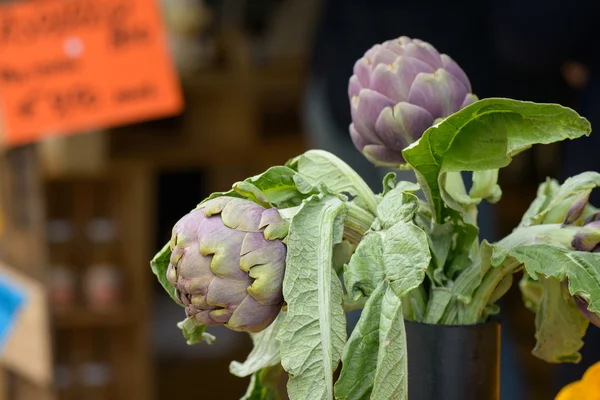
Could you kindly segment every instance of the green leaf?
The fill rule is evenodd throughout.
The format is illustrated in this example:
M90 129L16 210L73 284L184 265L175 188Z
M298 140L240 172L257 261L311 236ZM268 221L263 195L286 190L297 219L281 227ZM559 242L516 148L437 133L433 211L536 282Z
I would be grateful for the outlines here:
M281 312L273 323L264 330L258 333L250 333L254 347L243 364L236 361L231 362L229 369L231 374L240 377L245 377L253 374L264 368L273 366L280 363L280 344L276 339L281 324L285 316L285 312Z
M215 340L214 336L205 332L206 326L197 322L194 317L188 317L183 321L177 324L178 328L181 329L184 336L187 340L187 345L193 345L204 341L208 343L208 344L212 344Z
M292 220L288 237L288 249L286 261L286 272L283 284L283 294L288 306L287 314L282 324L277 338L281 343L282 365L289 375L288 393L291 400L298 399L331 399L333 395L333 373L337 367L346 341L346 321L342 305L343 297L342 285L332 266L333 244L341 242L343 234L343 220L345 216L345 204L337 197L320 195L309 198L300 211Z
M377 215L382 227L386 229L398 222L411 220L419 207L419 200L415 193L420 189L416 183L402 181L396 187L385 195L377 208Z
M281 396L279 395L278 384L282 374L283 370L280 364L276 364L276 365L264 368L254 373L251 377L250 384L245 394L240 400L280 400Z
M344 348L342 356L342 367L339 379L335 385L335 398L339 400L350 400L369 399L373 387L378 360L379 342L379 330L383 298L388 288L388 283L382 280L368 299L362 312L359 320Z
M354 202L370 212L375 215L377 211L377 200L375 195L369 187L364 181L350 166L334 155L328 152L321 150L309 150L303 154L289 161L286 165L299 173L301 177L312 185L316 186L320 183L325 184L333 193L347 193L354 197Z
M543 288L539 280L532 279L529 275L525 273L522 277L519 283L519 287L521 291L524 304L531 312L537 313L542 300L543 292Z
M588 302L590 311L600 314L600 273L598 269L600 262L600 253L592 253L575 251L551 245L540 244L518 247L510 251L511 255L524 264L527 272L533 279L537 279L540 275L548 278L552 277L562 281L568 278L569 286L569 291L572 296L578 295Z
M399 222L384 232L383 245L383 262L385 274L397 296L401 298L407 293L421 284L424 280L426 271L431 259L427 236L424 231L411 222Z
M589 322L579 311L572 297L564 291L559 280L552 278L546 278L541 276L540 281L543 291L541 302L539 303L535 321L537 342L532 352L537 357L549 363L562 363L566 362L577 363L582 359L579 351L583 345L582 339L587 329Z
M299 205L308 195L300 192L297 188L294 179L297 173L290 168L283 166L273 166L263 173L246 179L233 185L233 190L247 198L263 204L265 203L270 204L278 208L285 208Z
M509 164L513 156L535 144L547 144L567 139L574 139L590 133L591 129L589 122L570 109L554 104L541 104L498 98L487 98L473 103L428 129L419 140L403 151L403 158L416 170L420 185L434 210L436 222L442 222L443 204L439 178L443 172L480 171L502 168Z
M169 282L166 276L167 271L170 260L171 254L170 241L157 253L151 261L151 270L156 276L159 282L172 299L178 304L181 304L179 299L177 298L176 291L175 287Z
M356 250L344 270L344 280L346 289L351 295L352 299L356 300L362 296L370 296L376 288L385 277L383 262L383 255L382 234L379 232L369 232L359 244Z
M371 396L372 399L391 399L406 400L408 396L408 375L407 356L406 337L403 314L402 313L402 302L400 298L390 286L386 291L382 301L381 312L379 327L379 346L376 372L373 389Z
M226 196L247 199L255 202L265 207L270 207L285 208L297 206L305 199L314 193L314 190L303 193L296 187L295 178L297 174L293 169L283 166L275 166L262 173L248 178L242 181L234 183L231 190L224 192L217 192L213 193L199 203L197 208L206 202L215 198Z

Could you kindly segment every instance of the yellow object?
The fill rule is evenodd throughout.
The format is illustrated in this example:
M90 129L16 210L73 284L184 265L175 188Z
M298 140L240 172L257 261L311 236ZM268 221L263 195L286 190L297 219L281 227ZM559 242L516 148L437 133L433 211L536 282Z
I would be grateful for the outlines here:
M600 361L588 369L581 380L572 383L564 387L558 394L554 400L600 400Z

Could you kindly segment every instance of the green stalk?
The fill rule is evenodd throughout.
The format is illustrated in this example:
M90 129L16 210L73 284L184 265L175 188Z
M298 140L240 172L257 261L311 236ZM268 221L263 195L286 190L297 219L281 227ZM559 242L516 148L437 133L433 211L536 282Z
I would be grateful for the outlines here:
M346 205L347 212L344 222L344 237L354 244L357 245L365 234L368 231L375 220L375 217L367 211L351 202L347 202Z
M543 224L516 228L513 232L497 243L496 246L502 249L509 250L516 247L537 244L551 244L567 248L571 248L571 242L575 234L582 227L568 225L564 226L560 224Z
M375 216L361 207L351 202L346 202L345 204L347 212L344 224L344 234L345 238L355 245L359 243L363 236L368 231L375 220ZM292 218L304 207L301 205L279 210L280 215L289 222L291 222Z
M426 312L427 304L427 294L422 284L417 287L406 294L402 300L402 302L404 317L407 320L415 322L422 322L424 318Z
M550 244L571 248L571 241L576 231L582 228L575 226L563 226L559 224L544 224L517 228L508 236L496 243L496 247L507 252L516 247L537 244ZM508 258L501 265L489 268L486 272L481 282L477 287L470 301L464 307L465 313L455 313L456 322L462 324L473 324L478 323L495 290L507 274L512 274L521 264L513 258ZM463 271L457 279L454 288L457 294L468 297L470 293L462 293L462 288L469 287L468 283L477 277L475 273L467 273L469 269ZM479 269L479 266L474 264L471 268Z
M517 260L512 259L502 265L488 270L479 286L476 290L470 303L466 306L462 319L459 312L459 324L469 325L481 322L480 319L494 292L498 286L503 280L507 274L512 274L520 264Z
M344 295L343 303L343 307L345 312L349 312L351 311L363 309L368 299L368 297L360 297L358 300L354 300L347 294Z

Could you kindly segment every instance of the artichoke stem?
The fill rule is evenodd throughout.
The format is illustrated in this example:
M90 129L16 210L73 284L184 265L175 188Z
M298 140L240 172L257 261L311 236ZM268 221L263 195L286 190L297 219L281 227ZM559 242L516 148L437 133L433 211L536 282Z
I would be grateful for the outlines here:
M357 246L376 219L371 213L352 203L347 203L347 211L346 218L344 222L344 235L348 241Z

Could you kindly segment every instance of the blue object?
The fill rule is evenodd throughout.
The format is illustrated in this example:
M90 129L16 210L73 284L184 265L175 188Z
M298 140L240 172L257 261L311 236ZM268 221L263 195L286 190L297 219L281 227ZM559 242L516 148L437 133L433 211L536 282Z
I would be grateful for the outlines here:
M26 296L25 292L12 282L9 277L0 274L0 355L11 333L20 311L24 305L26 300Z

